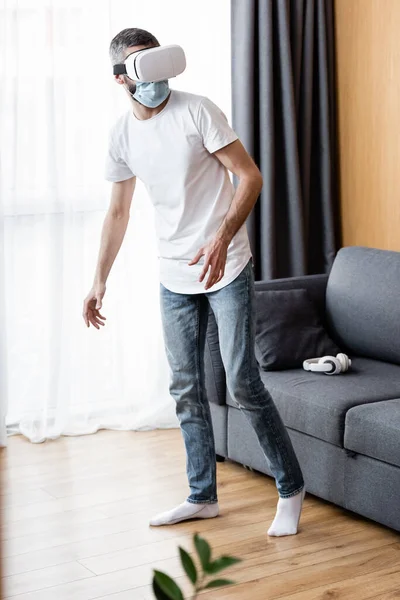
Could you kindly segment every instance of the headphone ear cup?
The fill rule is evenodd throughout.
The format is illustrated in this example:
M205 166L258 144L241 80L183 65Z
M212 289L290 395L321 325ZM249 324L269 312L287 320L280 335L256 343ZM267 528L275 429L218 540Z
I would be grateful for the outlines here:
M343 353L339 353L336 358L338 359L341 365L342 372L344 372L348 371L350 365L349 364L349 359L347 355Z
M318 364L331 364L333 369L325 374L329 375L334 375L339 374L342 370L341 364L339 360L335 357L331 356L325 356L321 358L320 358L318 362Z

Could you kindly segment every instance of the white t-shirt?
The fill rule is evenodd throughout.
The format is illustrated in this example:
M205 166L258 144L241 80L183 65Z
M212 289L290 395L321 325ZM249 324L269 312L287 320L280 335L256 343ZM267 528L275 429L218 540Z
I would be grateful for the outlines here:
M111 131L105 178L115 183L136 176L143 182L155 207L155 221L159 252L160 282L172 292L189 294L204 293L208 274L202 282L197 281L204 265L204 255L196 265L189 266L188 262L193 259L201 247L212 240L229 210L235 192L227 170L212 153L238 139L221 110L207 98L172 89L168 102L160 113L148 120L138 120L131 110L119 118ZM251 252L245 223L229 244L225 273L222 280L206 291L211 292L224 287L236 278L250 259Z

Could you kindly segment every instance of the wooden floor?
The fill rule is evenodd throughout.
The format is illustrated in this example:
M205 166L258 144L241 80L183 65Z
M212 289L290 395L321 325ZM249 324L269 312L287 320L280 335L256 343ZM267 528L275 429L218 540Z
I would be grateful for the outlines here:
M326 503L310 495L306 496L299 535L285 538L270 538L265 534L275 512L277 495L273 480L228 462L218 465L221 516L216 519L179 524L172 527L151 529L147 524L150 516L183 500L187 494L184 453L179 431L172 430L148 432L103 432L90 436L62 439L41 445L33 445L20 437L11 439L3 464L2 501L2 526L5 597L21 600L124 600L153 599L150 585L153 568L158 568L177 578L188 595L189 589L179 564L177 548L181 544L190 551L193 532L199 532L212 544L215 556L229 553L242 558L243 562L224 574L237 582L237 586L211 590L200 597L205 599L269 600L277 598L295 600L400 599L400 538L399 534Z

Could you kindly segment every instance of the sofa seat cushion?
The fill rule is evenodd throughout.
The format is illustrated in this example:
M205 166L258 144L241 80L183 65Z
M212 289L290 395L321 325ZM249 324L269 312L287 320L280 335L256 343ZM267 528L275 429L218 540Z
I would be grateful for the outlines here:
M400 467L400 398L376 403L354 407L347 412L345 426L344 447L349 450Z
M343 448L345 419L347 411L356 406L400 397L400 366L360 357L352 357L352 368L349 372L336 376L307 372L302 369L271 372L260 371L261 377L276 404L286 426ZM227 403L234 407L238 406L227 392Z

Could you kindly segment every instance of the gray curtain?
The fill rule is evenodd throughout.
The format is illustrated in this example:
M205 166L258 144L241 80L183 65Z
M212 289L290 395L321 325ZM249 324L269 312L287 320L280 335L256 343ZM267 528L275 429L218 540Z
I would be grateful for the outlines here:
M254 257L257 280L328 272L340 243L336 151L333 11L332 0L231 0L232 58L232 94L233 126L241 140L260 168L264 179L263 191L247 222L248 231Z

